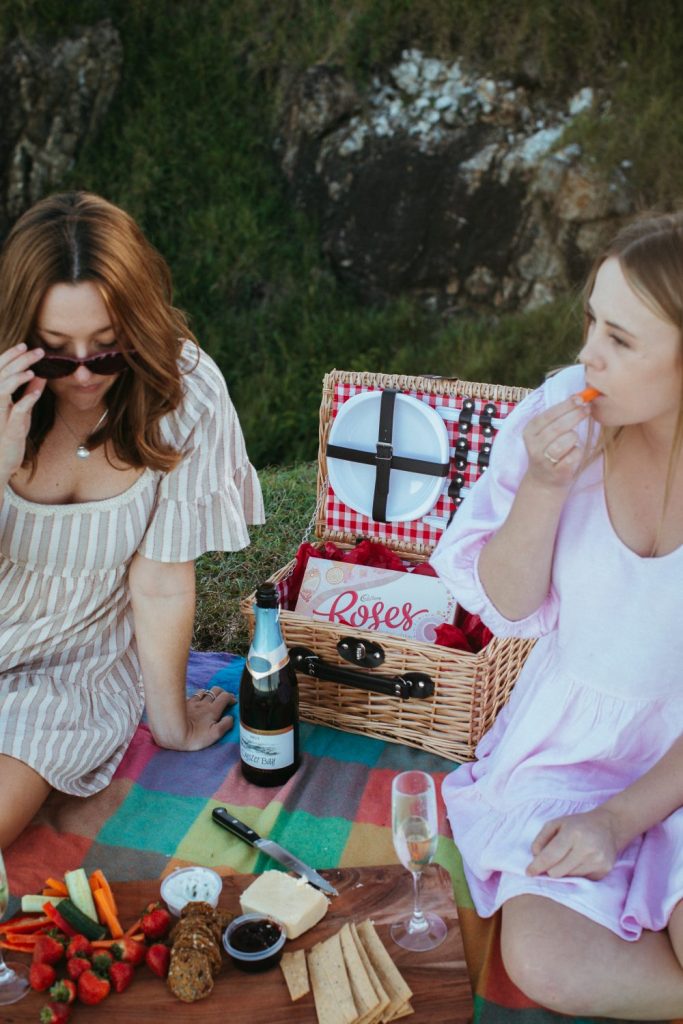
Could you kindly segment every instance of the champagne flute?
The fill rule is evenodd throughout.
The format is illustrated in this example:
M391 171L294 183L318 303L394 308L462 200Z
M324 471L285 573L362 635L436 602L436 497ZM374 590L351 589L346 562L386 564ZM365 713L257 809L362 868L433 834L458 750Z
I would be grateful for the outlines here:
M6 1005L16 1002L25 996L29 990L28 976L29 972L26 966L17 962L6 963L0 950L0 1005ZM4 917L9 901L9 890L7 876L1 850L0 853L0 920Z
M393 924L391 930L392 939L401 947L415 951L426 951L436 947L446 938L447 926L436 913L422 911L420 893L421 874L424 867L431 863L435 854L438 836L436 795L433 779L423 771L406 771L395 777L392 784L392 830L394 846L400 861L411 873L413 878L414 902L412 915Z

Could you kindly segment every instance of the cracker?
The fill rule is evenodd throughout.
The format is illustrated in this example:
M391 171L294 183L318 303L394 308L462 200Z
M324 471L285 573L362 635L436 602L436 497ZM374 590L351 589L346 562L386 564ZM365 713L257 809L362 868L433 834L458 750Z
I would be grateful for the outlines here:
M184 1002L193 1002L209 995L213 988L213 977L208 959L202 954L195 951L179 951L176 955L172 955L167 981L168 987L177 998Z
M292 1002L297 1000L310 992L310 987L305 950L301 949L294 952L285 952L282 956L280 965Z
M344 962L339 935L335 934L323 942L317 944L308 952L307 960L317 1015L319 1024L356 1024L358 1016L348 976Z
M339 933L341 947L354 999L359 1017L357 1024L369 1024L374 1020L381 1001L372 984L356 946L349 924L345 924Z
M383 944L370 920L366 920L357 925L357 931L361 941L384 989L390 997L390 1003L383 1016L383 1021L391 1021L399 1010L403 1010L413 993L403 978L390 955Z
M367 974L379 1002L376 1010L371 1020L373 1022L383 1020L385 1012L389 1006L391 1001L389 996L384 989L378 976L359 937L355 923L350 922L350 933Z

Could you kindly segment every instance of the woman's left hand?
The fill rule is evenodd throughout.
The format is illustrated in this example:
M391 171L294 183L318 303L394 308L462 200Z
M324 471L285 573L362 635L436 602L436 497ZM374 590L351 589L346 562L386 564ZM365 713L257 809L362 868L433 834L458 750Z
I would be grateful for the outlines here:
M216 742L232 728L234 720L232 716L223 713L236 703L236 696L218 686L214 686L207 690L200 690L187 700L186 705L188 724L187 742L182 747L186 750L200 750Z
M609 811L601 806L591 811L554 819L545 824L532 844L533 859L526 870L527 875L534 876L545 874L550 877L580 876L595 880L603 878L614 866L619 851L618 847L616 822Z

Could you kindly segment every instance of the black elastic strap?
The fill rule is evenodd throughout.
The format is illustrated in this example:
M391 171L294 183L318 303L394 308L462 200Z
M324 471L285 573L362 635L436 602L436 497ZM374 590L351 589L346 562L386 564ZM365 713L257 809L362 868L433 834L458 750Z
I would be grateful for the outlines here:
M376 451L376 467L375 484L373 496L372 517L375 522L386 522L386 508L388 496L393 454L392 440L395 403L397 393L395 389L384 389L381 395L377 446Z
M391 469L416 473L424 475L444 477L448 475L449 469L449 463L441 463L401 456L392 455L391 464ZM337 458L356 463L376 466L377 457L376 452L368 452L337 445L328 445L326 451L327 458Z

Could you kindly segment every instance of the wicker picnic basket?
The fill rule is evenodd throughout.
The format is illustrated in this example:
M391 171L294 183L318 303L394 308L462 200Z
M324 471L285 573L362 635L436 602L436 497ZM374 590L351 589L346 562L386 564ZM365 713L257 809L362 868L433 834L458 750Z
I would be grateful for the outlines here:
M406 564L424 561L433 549L446 522L468 489L485 468L497 427L514 405L528 393L526 389L440 378L333 371L324 377L319 431L318 498L313 526L316 540L331 540L343 548L354 546L361 537L378 540L399 554ZM393 635L322 622L292 611L293 599L288 582L295 566L295 558L270 578L280 589L282 631L297 671L301 719L417 748L457 761L471 760L478 741L491 726L507 699L534 641L495 638L477 654ZM349 399L366 391L394 391L427 403L444 417L449 437L448 491L444 485L426 520L409 521L382 522L345 505L330 483L328 456L329 435L337 415ZM253 630L254 593L242 602L241 609ZM422 677L427 676L429 696L419 697Z

